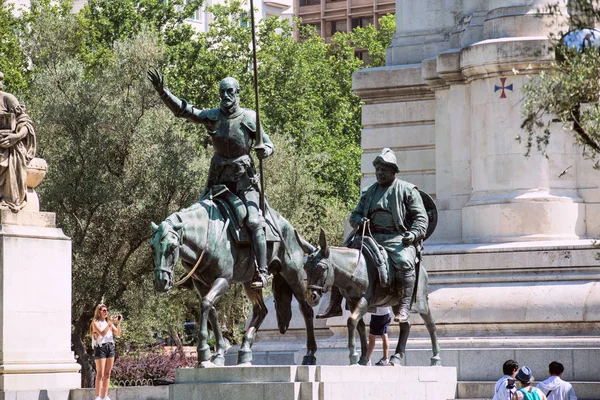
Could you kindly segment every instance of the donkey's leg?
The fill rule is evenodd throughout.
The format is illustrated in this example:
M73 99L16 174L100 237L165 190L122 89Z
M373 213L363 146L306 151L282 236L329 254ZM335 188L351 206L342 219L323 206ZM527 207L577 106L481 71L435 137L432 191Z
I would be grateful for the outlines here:
M300 263L294 270L286 271L283 275L288 286L291 290L298 303L300 311L304 319L307 335L307 339L306 343L307 351L303 358L302 365L316 365L316 358L315 354L317 349L314 326L314 309L306 302L306 287L303 278L302 266ZM275 286L273 290L275 291Z
M211 287L201 301L200 314L199 342L197 352L198 350L198 363L200 364L210 360L211 354L210 348L207 342L208 336L208 317L214 305L223 294L226 293L230 286L228 280L221 278L217 278L213 283ZM218 326L218 322L216 320L214 325Z
M406 346L410 331L410 322L408 321L400 324L400 333L398 342L395 353L390 359L390 363L395 366L399 366L404 358L405 354Z
M433 356L431 358L431 366L442 366L440 354L440 349L437 337L435 322L431 314L430 310L426 313L421 313L420 315L424 321L427 329L429 333L431 339Z
M349 351L350 365L354 365L358 364L359 359L359 355L356 349L355 334L359 321L362 321L362 317L365 315L368 310L368 301L363 297L358 300L358 301L354 307L352 313L347 321L348 337L348 347ZM361 342L362 344L362 337Z
M368 345L366 330L366 326L363 317L358 322L357 329L361 343L361 356L358 363L361 365L366 366L369 360L366 357L367 353Z
M218 321L218 312L214 306L209 310L208 321L210 322L212 330L215 336L216 346L215 352L211 359L214 364L218 366L223 366L225 362L224 356L226 351L226 343L224 339L220 325Z
M250 300L253 306L251 323L249 327L244 334L240 348L238 352L238 357L237 364L250 364L252 360L252 352L251 348L253 344L258 329L264 320L267 314L267 309L264 302L262 290L253 290L250 283L245 283L244 286L245 293Z

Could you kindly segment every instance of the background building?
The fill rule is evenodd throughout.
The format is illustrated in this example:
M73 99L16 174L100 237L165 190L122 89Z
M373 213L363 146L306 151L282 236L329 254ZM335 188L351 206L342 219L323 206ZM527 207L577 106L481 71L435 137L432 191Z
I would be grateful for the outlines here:
M396 7L394 0L294 0L293 8L294 10L294 15L301 18L303 23L315 26L322 37L326 39L331 38L335 32L350 32L353 28L360 27L364 27L370 24L374 24L376 28L380 17L389 13L395 13Z

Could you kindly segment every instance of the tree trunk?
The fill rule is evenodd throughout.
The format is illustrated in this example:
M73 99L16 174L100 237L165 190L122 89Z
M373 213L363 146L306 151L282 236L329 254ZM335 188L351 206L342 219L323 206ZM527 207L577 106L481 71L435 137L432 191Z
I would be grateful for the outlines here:
M82 339L88 332L88 323L91 317L86 318L86 314L84 314L76 321L71 339L72 345L72 350L75 354L78 362L81 366L81 375L82 380L81 383L83 388L89 388L94 387L95 379L95 372L92 365L93 361L91 357L87 353Z
M187 367L187 361L185 353L183 347L182 341L177 331L171 326L170 325L168 329L170 335L173 339L177 348L177 350L182 361L184 365L184 367Z

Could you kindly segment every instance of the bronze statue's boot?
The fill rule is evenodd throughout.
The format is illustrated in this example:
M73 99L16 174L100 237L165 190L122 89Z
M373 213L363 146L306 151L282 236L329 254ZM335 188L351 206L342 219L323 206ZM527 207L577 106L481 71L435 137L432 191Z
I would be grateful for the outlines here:
M269 277L267 265L267 244L264 229L260 228L253 232L253 250L255 255L257 268L256 272L251 282L251 289L259 290L267 286Z
M323 319L332 317L343 316L343 311L341 305L343 297L338 288L333 286L331 290L330 301L326 311L324 314L317 314L316 317L318 319Z
M401 296L399 309L395 307L393 310L395 314L394 321L396 322L403 323L407 322L410 316L411 301L413 295L415 280L414 272L407 274L403 274L400 297Z

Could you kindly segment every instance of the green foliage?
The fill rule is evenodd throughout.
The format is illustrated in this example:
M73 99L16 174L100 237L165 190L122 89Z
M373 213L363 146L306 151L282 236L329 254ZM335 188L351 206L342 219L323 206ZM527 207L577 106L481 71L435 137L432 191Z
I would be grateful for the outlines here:
M0 69L4 74L5 86L5 90L18 95L26 89L28 77L27 68L27 59L20 45L20 33L24 31L25 25L23 20L14 16L14 4L6 0L0 0Z
M347 37L353 47L360 49L367 49L370 60L369 67L374 67L385 66L386 50L390 44L396 29L395 14L387 14L378 19L379 29L376 29L373 25L369 25L365 28L357 27Z
M203 0L173 0L169 1L157 0L89 0L78 15L79 25L83 34L81 38L80 56L90 68L101 67L106 60L114 57L113 44L127 38L131 38L148 28L155 32L161 32L163 40L169 40L171 45L189 39L193 34L192 28L183 22L188 18L202 5Z
M272 18L265 21L260 30L260 74L259 79L265 122L272 132L288 135L293 139L298 150L311 156L310 169L322 185L319 189L322 197L336 198L348 204L355 202L359 192L360 172L360 99L351 92L352 73L360 67L361 61L355 58L353 49L345 40L337 40L331 45L325 44L322 38L309 32L299 44L291 35L294 28L288 21Z
M600 112L599 105L600 83L597 75L600 68L600 58L597 49L589 48L581 52L565 46L559 39L565 32L558 32L551 36L559 60L551 65L550 69L524 85L525 102L523 108L524 118L522 126L526 133L527 154L534 147L543 153L550 140L552 124L557 118L566 129L572 133L577 143L583 147L585 155L595 160L595 168L600 168L598 157L600 153ZM589 21L600 15L600 9L596 1L583 0L570 4L569 28L581 28L589 26ZM562 9L554 4L549 7L550 12L558 15Z

